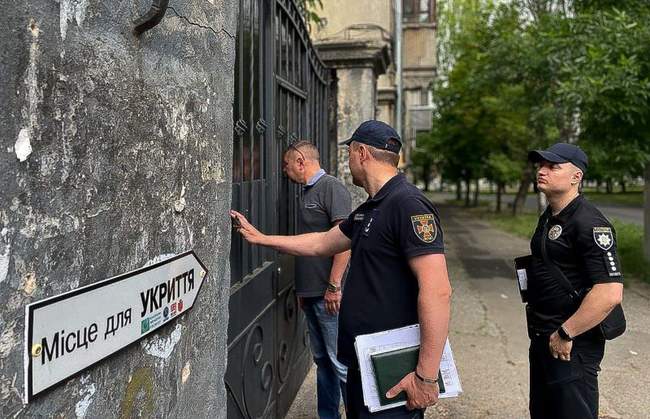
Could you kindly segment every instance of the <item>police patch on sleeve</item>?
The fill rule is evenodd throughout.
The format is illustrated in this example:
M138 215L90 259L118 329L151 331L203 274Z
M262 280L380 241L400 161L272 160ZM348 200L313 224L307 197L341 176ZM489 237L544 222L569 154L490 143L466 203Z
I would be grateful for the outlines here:
M613 234L610 227L593 227L593 237L596 244L602 249L606 251L612 247L614 243L614 239Z
M420 240L426 243L432 243L436 239L437 235L437 229L434 218L433 214L423 214L419 215L411 216L411 219L414 231Z

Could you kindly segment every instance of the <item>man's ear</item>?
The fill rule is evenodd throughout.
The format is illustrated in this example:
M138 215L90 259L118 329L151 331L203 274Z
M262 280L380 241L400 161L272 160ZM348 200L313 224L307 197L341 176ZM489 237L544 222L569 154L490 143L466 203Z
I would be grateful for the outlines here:
M579 169L575 171L572 177L575 182L572 183L576 184L579 184L582 180L584 175L582 171Z
M361 144L358 147L359 156L361 161L367 160L368 158L369 152L368 148L365 145Z

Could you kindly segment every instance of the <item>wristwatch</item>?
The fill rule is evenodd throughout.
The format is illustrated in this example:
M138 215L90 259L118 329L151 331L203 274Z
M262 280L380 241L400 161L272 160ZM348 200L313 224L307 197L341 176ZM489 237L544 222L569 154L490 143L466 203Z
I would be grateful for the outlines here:
M327 289L327 291L334 293L335 293L341 290L341 287L331 282L328 282Z
M573 341L573 339L566 331L563 326L560 326L557 330L557 332L560 337L561 338L566 341Z

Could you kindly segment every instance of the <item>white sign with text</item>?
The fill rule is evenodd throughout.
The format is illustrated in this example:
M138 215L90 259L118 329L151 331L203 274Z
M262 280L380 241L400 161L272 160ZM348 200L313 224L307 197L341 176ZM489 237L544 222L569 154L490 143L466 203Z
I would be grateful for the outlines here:
M208 271L192 250L155 264L30 304L26 306L25 339L25 402L29 403L34 396L78 372L83 370L145 336L186 311L192 307Z

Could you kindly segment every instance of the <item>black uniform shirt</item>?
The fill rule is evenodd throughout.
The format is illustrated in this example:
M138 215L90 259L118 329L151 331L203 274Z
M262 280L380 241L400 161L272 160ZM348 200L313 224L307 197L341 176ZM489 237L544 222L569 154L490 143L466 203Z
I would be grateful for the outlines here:
M404 175L398 174L389 180L374 197L369 199L352 212L349 218L339 225L342 232L352 240L352 250L349 270L345 285L339 318L338 353L339 359L346 365L356 367L358 364L354 348L354 341L356 336L405 326L418 323L417 301L419 289L417 280L408 263L409 258L426 254L444 253L443 236L437 211L419 189L407 182Z
M616 233L611 224L598 209L580 194L556 216L552 216L549 207L540 218L531 242L532 260L529 272L528 293L529 315L529 325L534 333L549 335L553 332L577 310L579 302L572 302L567 290L552 276L543 261L541 250L541 242L546 223L547 234L543 238L546 242L547 255L561 270L577 291L582 291L583 296L594 284L624 281L622 275L616 249Z

